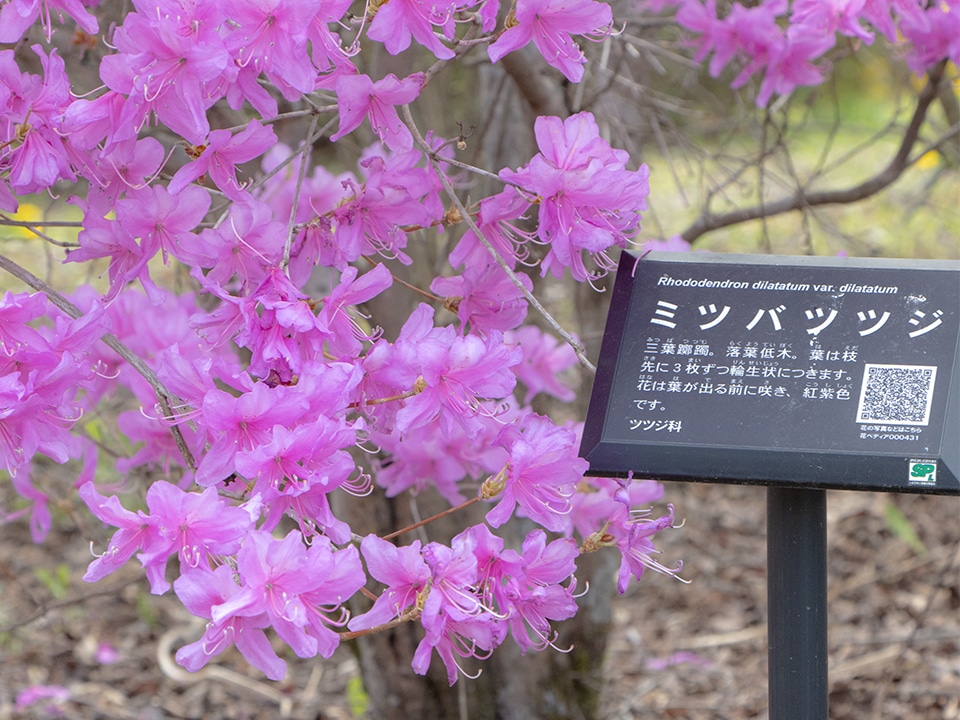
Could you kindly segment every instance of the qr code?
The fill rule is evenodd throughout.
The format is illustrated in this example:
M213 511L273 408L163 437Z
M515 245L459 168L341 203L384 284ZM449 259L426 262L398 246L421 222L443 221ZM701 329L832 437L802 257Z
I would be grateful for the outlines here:
M859 423L881 423L901 425L927 425L929 421L937 367L931 366L866 364L857 413Z

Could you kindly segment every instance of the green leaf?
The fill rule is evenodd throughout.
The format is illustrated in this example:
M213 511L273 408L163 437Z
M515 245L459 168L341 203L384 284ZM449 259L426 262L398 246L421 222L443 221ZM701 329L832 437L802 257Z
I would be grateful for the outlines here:
M362 679L359 675L350 678L347 684L346 693L352 717L361 717L366 713L369 705L369 698L364 689Z
M82 426L90 438L96 442L101 442L103 438L105 429L102 421L99 417L95 417L87 422Z
M888 502L885 509L885 518L888 525L892 532L912 549L918 556L926 556L928 552L916 532L913 526L897 505L892 502Z
M152 597L147 593L142 591L137 594L136 601L136 606L142 621L150 627L155 628L158 624L158 619L156 611L152 601Z
M48 568L42 567L38 567L34 569L34 574L52 596L57 599L63 599L67 595L69 588L69 579L70 571L68 566L64 564L59 564L52 573Z

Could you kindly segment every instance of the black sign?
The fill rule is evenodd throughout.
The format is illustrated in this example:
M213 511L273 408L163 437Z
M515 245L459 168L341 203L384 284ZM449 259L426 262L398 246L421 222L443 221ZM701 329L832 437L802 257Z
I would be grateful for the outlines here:
M653 253L641 258L623 252L616 279L581 448L592 475L641 476L721 482L952 494L960 494L960 262L703 254Z

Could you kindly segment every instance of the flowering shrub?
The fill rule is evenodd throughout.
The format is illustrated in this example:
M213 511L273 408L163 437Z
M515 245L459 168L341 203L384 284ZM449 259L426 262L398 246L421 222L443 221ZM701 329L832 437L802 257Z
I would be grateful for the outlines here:
M759 106L765 106L774 94L787 95L797 87L816 85L824 80L830 66L824 55L838 44L838 38L848 38L844 42L872 44L878 33L889 42L898 44L908 67L916 73L923 73L945 59L960 64L960 2L953 0L934 2L888 2L868 0L769 0L755 4L719 3L714 0L644 0L646 5L655 10L671 7L679 25L693 33L692 43L697 47L696 61L710 57L709 72L715 78L732 62L736 61L740 69L732 84L739 88L760 71L764 74L756 100Z
M31 46L42 72L24 71L13 48L0 50L0 210L11 214L30 193L66 191L83 217L76 243L67 243L65 262L105 261L107 292L82 287L67 297L1 255L0 264L34 289L0 297L0 464L24 503L5 520L27 515L36 541L51 529L50 500L30 479L33 459L79 460L75 489L92 514L116 531L84 575L96 582L136 555L156 595L172 590L192 614L209 620L204 634L176 653L181 665L195 671L231 645L273 680L286 672L266 633L276 633L299 657L330 656L341 640L409 620L424 627L412 668L425 674L435 650L455 683L461 656L485 656L510 636L524 652L553 645L554 624L576 614L578 554L605 548L620 554L619 591L648 569L674 575L680 568L660 564L651 538L674 522L639 509L662 496L655 482L585 478L586 463L577 457L578 429L535 413L529 403L541 392L567 402L574 394L561 380L563 370L587 361L578 340L545 315L559 339L526 322L530 306L545 314L526 272L542 244L540 274L589 282L603 275L638 233L649 189L647 170L607 143L590 112L536 120L537 154L515 169L475 169L455 159L454 144L416 127L409 106L444 66L485 50L493 63L530 44L571 83L582 79L586 60L573 36L609 40L616 32L610 6L591 0L516 0L500 22L497 2L395 0L369 4L358 18L339 0L237 2L142 0L107 29L77 0L0 0L0 43L18 43L37 21L47 42ZM732 61L744 63L735 85L764 70L758 103L822 79L824 66L815 65L840 34L869 43L875 30L893 42L901 33L911 67L918 71L960 52L957 2L846 3L774 0L749 9L735 4L721 18L714 3L686 0L676 12L715 74ZM361 537L334 510L336 494L400 493L430 486L454 506L488 503L486 523L465 528L449 542L390 542L407 531ZM407 244L461 226L444 275L434 279L393 340L361 308L387 292L408 293L390 269L413 262ZM132 396L141 409L119 413L116 426L135 451L115 463L120 474L152 477L141 510L95 478L99 449L79 420L115 397ZM109 50L99 65L100 88L80 98L72 93L66 62L51 43L64 23L82 45L100 31ZM314 161L313 144L347 138L365 123L380 140L338 176ZM358 69L360 47L374 43L394 55L418 44L423 70L373 79ZM456 172L498 179L497 192L467 204ZM540 525L513 549L493 532L516 515ZM191 290L176 292L157 280L157 260L189 269ZM300 144L284 145L273 127L300 118ZM238 127L212 127L224 106L250 118ZM351 617L345 606L358 593L369 596L368 611ZM308 292L310 278L324 280L326 295Z

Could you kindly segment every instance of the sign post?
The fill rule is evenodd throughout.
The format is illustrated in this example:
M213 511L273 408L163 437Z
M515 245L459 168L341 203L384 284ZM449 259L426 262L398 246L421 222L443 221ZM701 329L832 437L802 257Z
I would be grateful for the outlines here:
M768 680L769 718L773 720L826 720L828 713L828 682L826 556L826 490L770 487L767 492L768 631Z
M959 495L960 481L960 262L668 253L652 253L641 258L622 253L579 454L590 462L589 474L767 485L769 694L771 720L818 720L827 716L826 488Z

